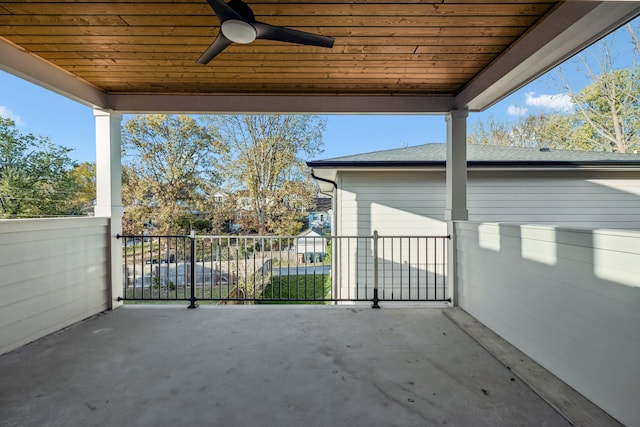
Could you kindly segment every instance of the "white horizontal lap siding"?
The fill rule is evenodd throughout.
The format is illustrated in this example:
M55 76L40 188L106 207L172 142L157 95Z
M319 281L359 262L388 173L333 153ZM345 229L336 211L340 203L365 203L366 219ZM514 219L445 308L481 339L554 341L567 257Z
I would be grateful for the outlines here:
M489 222L493 221L522 223L526 222L623 229L640 229L640 180L635 172L580 171L568 171L490 172L470 171L468 175L468 206L470 220ZM374 229L382 235L406 235L446 233L443 217L445 207L444 172L367 172L343 172L339 174L338 229L343 234L371 235Z
M0 322L0 353L6 352L106 309L108 297L108 246L109 224L107 218L64 218L60 219L14 220L0 221Z
M607 172L586 172L578 171L548 172L522 172L506 173L470 172L468 184L468 207L470 220L488 222L498 221L503 222L559 224L566 225L626 229L640 229L640 180L636 174Z
M623 423L636 426L640 416L637 398L640 369L636 359L640 353L640 232L598 229L591 230L532 225L494 224L469 222L456 224L457 239L458 299L460 306Z
M337 207L338 211L336 231L338 235L372 236L374 231L379 232L379 260L380 298L424 299L428 281L435 288L433 276L442 284L442 265L437 265L435 259L442 263L443 255L441 247L426 249L425 241L409 243L408 238L401 241L396 236L441 236L446 234L446 224L444 220L445 197L444 175L440 173L409 172L405 173L391 172L370 173L348 172L339 174ZM339 270L337 274L340 280L343 295L373 298L373 259L371 242L359 241L361 246L357 252L354 247L349 255L344 250L339 257ZM432 288L429 293L434 298L435 292Z
M344 229L362 235L371 235L375 229L381 235L391 236L404 235L437 235L446 234L446 225L444 221L445 196L444 175L440 173L414 172L344 172L339 175L340 192L344 195L339 201L339 219Z

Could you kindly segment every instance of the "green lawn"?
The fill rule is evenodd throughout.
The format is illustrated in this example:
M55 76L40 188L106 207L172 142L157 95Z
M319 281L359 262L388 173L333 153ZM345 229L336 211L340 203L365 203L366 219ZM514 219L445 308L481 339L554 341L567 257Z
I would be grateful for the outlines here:
M302 275L298 276L280 276L274 277L271 284L267 285L263 293L263 299L273 299L279 301L256 301L256 304L328 304L328 302L319 300L330 298L331 282L331 277L328 275ZM304 301L293 301L296 299L316 300L312 302Z
M321 300L330 298L331 282L331 277L327 275L300 275L298 276L279 276L273 277L272 282L265 287L262 298L267 300L272 299L276 301L255 300L255 304L329 304ZM129 300L125 300L125 304L180 304L190 299L190 287L178 286L176 290L165 287L152 287L143 288L128 289L124 298L136 298ZM219 301L206 301L211 299L224 298L228 292L227 286L215 287L196 287L196 298L200 304L217 304ZM313 301L294 301L297 299L305 299Z
M124 304L168 304L183 303L189 300L191 295L189 286L178 286L177 289L172 290L165 287L147 287L143 289L139 288L133 289L129 288L126 292L125 298L136 298L132 300L125 300ZM203 299L220 298L226 296L227 292L227 287L196 287L196 298L199 300ZM217 301L199 301L199 303L217 303Z

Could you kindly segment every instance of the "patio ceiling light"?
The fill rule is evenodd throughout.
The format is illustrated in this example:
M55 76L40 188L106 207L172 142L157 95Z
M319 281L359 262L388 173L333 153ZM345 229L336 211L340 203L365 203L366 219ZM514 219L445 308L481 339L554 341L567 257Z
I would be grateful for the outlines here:
M226 20L221 25L221 31L225 37L233 42L241 44L247 44L253 42L256 38L257 33L254 27L250 24L246 22L238 20Z

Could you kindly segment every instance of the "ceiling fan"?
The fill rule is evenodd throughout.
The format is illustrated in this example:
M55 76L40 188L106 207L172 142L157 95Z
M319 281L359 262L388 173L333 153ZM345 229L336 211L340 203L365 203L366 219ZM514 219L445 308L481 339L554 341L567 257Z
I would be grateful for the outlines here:
M230 0L227 4L222 0L207 0L220 21L220 30L218 36L197 61L201 64L206 64L226 48L233 43L247 44L252 42L256 39L262 39L332 48L335 38L272 25L256 21L255 16L251 8L241 0Z

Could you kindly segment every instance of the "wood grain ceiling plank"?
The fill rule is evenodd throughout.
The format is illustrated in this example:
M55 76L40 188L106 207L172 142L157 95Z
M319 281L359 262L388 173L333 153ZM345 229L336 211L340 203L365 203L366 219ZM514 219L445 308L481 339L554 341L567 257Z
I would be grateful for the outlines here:
M298 60L250 61L228 61L210 64L205 67L188 60L182 61L171 59L152 59L148 60L132 59L122 59L116 60L111 58L89 59L76 56L72 58L51 59L52 63L64 67L69 71L99 69L106 71L118 69L124 67L131 69L141 69L151 66L158 67L178 67L199 70L212 70L233 67L307 67L311 68L326 67L379 67L418 68L429 67L432 71L448 69L474 69L486 65L488 61L468 60L450 60L440 61L436 60L420 61L379 61L373 60L361 61L337 60L325 61L311 59L303 63Z
M551 4L543 3L499 3L495 4L475 3L440 4L427 3L399 4L394 3L370 4L361 4L323 3L323 7L311 3L301 4L297 3L257 4L250 2L251 7L257 17L282 16L292 15L311 16L417 16L476 16L483 15L522 16L527 15L540 16L550 9ZM158 4L158 2L85 2L33 2L1 2L0 6L14 14L77 15L79 10L85 15L213 15L212 10L206 2L186 3L170 3Z
M155 78L142 78L123 75L118 79L111 79L100 76L80 76L90 82L115 82L121 79L138 83L146 82L165 83L177 80L194 83L213 82L223 82L232 83L241 79L242 83L269 82L282 82L286 83L309 82L323 82L328 85L336 83L348 83L387 82L406 82L430 84L455 84L462 85L467 81L468 77L447 76L427 78L421 75L408 74L392 75L379 74L367 75L356 75L346 74L338 76L332 75L321 77L313 74L305 78L296 78L292 75L284 76L277 74L259 75L227 74L212 76L208 76L174 73Z
M85 15L164 15L168 14L173 15L212 15L212 10L206 2L190 3L183 4L177 3L171 3L159 4L155 2L136 3L132 2L121 3L113 2L45 2L39 1L34 3L24 2L1 2L0 6L6 8L10 13L28 15L32 14L47 15L76 15L80 14Z
M249 3L256 16L277 16L296 15L311 16L316 15L323 16L344 15L351 16L368 15L387 16L420 15L424 16L453 15L462 15L466 16L481 15L534 15L538 16L549 10L552 5L547 3L483 3L468 3L444 4L439 3L416 3L412 4L404 3L361 4L328 4L321 8L316 4L309 3L305 4L259 4Z
M273 25L289 27L321 27L325 26L338 27L435 27L457 26L480 27L487 26L528 27L539 17L530 15L520 16L497 16L493 15L477 16L375 16L371 15L363 16L341 16L323 17L296 15L294 16L268 16L268 23ZM130 26L192 26L219 27L219 22L215 16L185 16L173 15L163 16L127 15L119 15ZM257 17L259 21L263 17Z
M397 81L402 78L408 81L415 78L415 83L464 83L467 79L460 77L452 76L446 76L438 78L425 78L421 76L404 75L372 74L374 75L348 74L335 75L324 73L308 73L304 76L292 74L286 75L279 73L257 73L253 74L231 73L218 73L210 75L200 75L192 76L187 73L159 73L152 75L142 75L138 73L114 73L104 74L80 73L79 76L93 82L115 82L125 79L129 82L148 82L163 83L172 82L179 78L185 82L192 78L193 83L209 81L228 82L240 81L244 83L255 82L323 82L327 84L336 83L349 83L384 82Z
M0 36L45 36L49 37L70 36L76 37L95 36L118 36L143 37L147 36L180 37L207 37L212 39L218 34L218 30L201 27L142 27L93 25L77 26L32 26L0 25ZM400 27L375 27L353 28L331 27L295 27L299 30L320 34L329 34L334 37L479 37L516 37L522 34L525 29L524 27L487 27L483 28L469 27L428 27L420 28L410 27L406 28Z
M208 47L212 40L210 37L185 37L179 36L173 37L151 36L82 36L79 41L79 36L14 35L5 37L18 45L29 44L50 44L55 45L76 44L80 41L84 44L109 46L136 45L144 45L157 46L176 45L183 46L187 45L200 46L203 51ZM480 45L506 46L515 40L515 37L481 37L350 37L337 39L334 48L342 46L435 46L463 45L467 44ZM285 47L295 47L299 49L306 49L321 50L326 49L312 46L305 46L262 40L258 40L250 45L243 45L233 44L227 51L244 49L246 47L266 47L270 46L278 50Z
M337 37L334 49L259 41L247 46L233 45L207 66L195 65L195 61L218 33L218 20L205 0L26 0L22 1L0 1L0 35L22 47L98 86L114 93L326 93L451 94L456 92L557 2L541 0L517 0L489 3L477 0L404 1L370 0L328 3L323 0L247 0L259 19L269 23Z
M346 62L336 63L307 63L303 64L281 63L243 65L238 63L215 67L197 67L178 65L168 65L168 61L150 61L146 63L133 65L118 65L108 64L108 60L99 60L103 63L89 66L70 66L58 61L51 61L71 72L111 72L115 73L123 71L134 72L149 72L149 67L153 67L154 71L161 72L167 72L179 69L184 72L207 74L218 72L278 72L282 71L302 73L306 71L331 70L367 70L367 72L424 72L433 75L451 73L470 76L479 71L487 63L479 63L473 67L447 66L432 65L429 61L422 64L413 64L407 67L396 63L387 62L373 63L350 63Z
M364 59L370 56L381 58L385 57L391 60L401 55L407 58L419 58L423 55L431 55L443 53L454 54L458 53L467 54L479 53L490 54L499 54L505 46L458 45L442 46L422 46L417 49L411 46L398 46L390 47L368 46L357 47L341 46L335 46L331 49L319 49L311 47L295 46L283 44L276 49L272 46L262 46L248 45L238 49L230 48L217 57L215 61L223 61L229 59L252 57L248 60L255 60L256 54L269 58L276 56L290 57L294 55L302 60L311 56L329 59L342 55ZM88 57L95 55L126 55L130 57L140 54L161 55L185 55L192 53L194 62L203 51L201 46L194 46L164 45L160 46L144 45L98 45L68 44L60 45L23 43L22 46L29 51L38 54L45 54L49 52L77 52Z
M128 25L121 17L114 15L100 15L96 16L90 15L74 15L76 16L64 15L0 15L0 25L5 26L39 26L46 30L47 26L67 26L71 27L86 26L117 26Z
M78 71L76 75L88 79L142 79L140 81L160 81L166 78L178 78L199 81L222 79L231 80L235 78L240 78L244 81L264 80L280 80L291 81L321 79L330 79L334 81L353 79L383 79L388 80L404 78L412 78L419 79L424 82L454 82L461 83L466 81L473 74L449 72L437 73L419 72L415 70L400 70L396 72L391 72L375 69L361 72L351 69L309 69L304 71L304 75L300 72L282 72L278 70L264 70L260 69L251 71L239 70L220 71L213 73L202 73L179 70L173 72L164 70L153 73L144 73L128 71L118 71L107 73L84 71Z
M323 83L319 84L309 83L300 83L287 85L274 83L243 85L223 85L212 83L205 83L194 85L164 85L143 83L125 85L119 84L102 84L108 93L164 93L187 94L191 93L226 94L241 93L268 94L298 94L303 92L299 89L309 89L303 93L320 93L351 94L360 93L383 94L450 94L460 89L460 85L451 85L433 84L427 85L407 84L400 86L395 82L391 83L383 83L369 82L365 84L355 84L351 83L327 85Z
M445 95L452 94L460 89L459 85L404 85L399 87L397 83L385 84L378 83L356 84L337 84L329 86L325 84L307 84L285 85L272 84L236 85L225 85L205 84L182 86L172 85L168 86L148 85L142 84L133 85L104 85L107 93L135 94L156 93L195 94L199 93L206 94L243 94L247 93L264 94L335 94L342 95L361 94L416 95Z
M210 67L224 66L226 64L250 61L255 64L280 63L321 62L329 64L335 62L348 62L356 64L365 62L369 63L373 62L398 63L402 66L413 64L420 66L425 62L433 62L452 61L456 62L465 61L480 62L491 61L496 55L489 53L462 53L435 53L408 55L403 56L382 54L378 55L344 54L332 54L328 55L308 54L283 55L277 54L263 54L258 57L251 54L228 54L224 59L218 58L205 66ZM196 65L193 61L194 54L186 52L161 53L147 52L115 52L76 51L72 52L39 52L40 56L45 59L67 61L63 65L88 65L95 61L106 61L110 64L125 64L148 63L152 61L161 61L175 64Z

